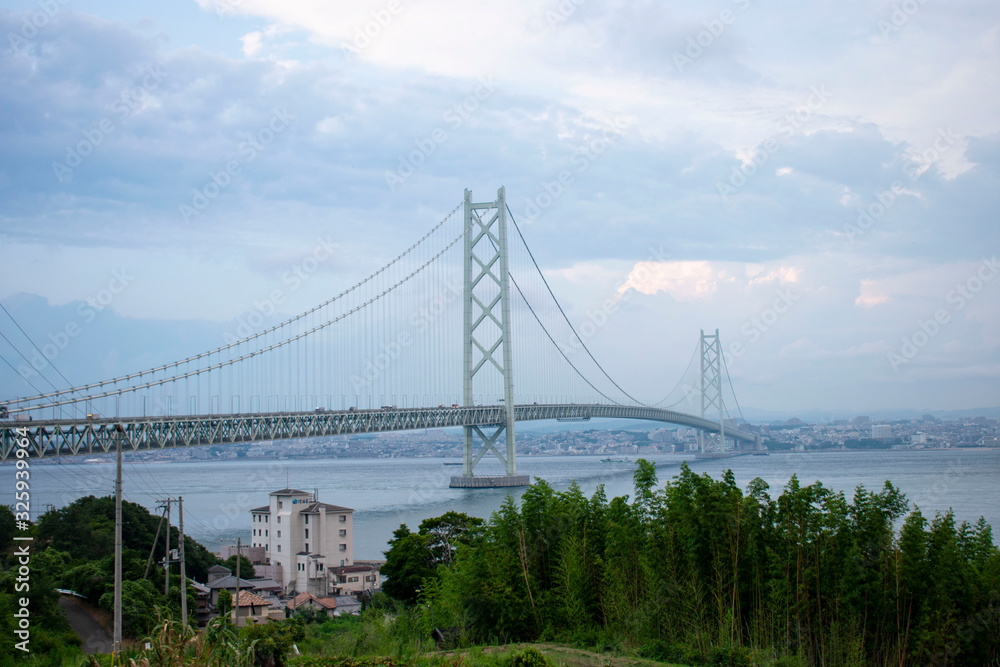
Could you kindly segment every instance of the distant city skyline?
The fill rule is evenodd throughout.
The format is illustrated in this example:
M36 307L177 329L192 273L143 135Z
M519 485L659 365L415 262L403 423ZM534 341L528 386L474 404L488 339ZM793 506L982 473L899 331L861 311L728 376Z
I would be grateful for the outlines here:
M746 0L671 3L511 2L493 6L383 0L334 5L313 0L200 0L158 5L91 0L48 2L8 0L0 11L4 50L0 60L0 302L74 385L218 347L253 315L275 318L303 311L358 280L415 241L458 204L466 187L485 200L504 185L513 214L574 325L602 320L586 343L625 390L655 401L680 380L702 330L719 329L737 394L744 408L788 414L818 412L928 411L1000 406L1000 234L996 222L1000 193L1000 8L987 3L787 2L765 6ZM15 371L0 363L0 399L34 393ZM2 311L0 329L29 357L35 353ZM0 338L0 354L16 368L25 362Z

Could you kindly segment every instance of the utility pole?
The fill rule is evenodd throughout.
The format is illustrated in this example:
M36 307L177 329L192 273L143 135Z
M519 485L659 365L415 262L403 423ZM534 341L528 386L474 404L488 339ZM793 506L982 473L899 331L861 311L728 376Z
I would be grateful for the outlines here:
M236 578L236 594L233 601L233 622L235 626L238 622L239 597L240 589L241 567L242 543L241 538L237 537L235 541L237 548L237 553L236 570L235 574ZM232 543L233 539L226 539L221 542Z
M236 598L234 602L234 625L238 627L239 596L240 590L241 552L241 538L237 538L237 557L236 580Z
M170 540L170 514L172 499L168 498L164 501L166 504L166 528L165 551L164 566L165 570L164 595L169 596L170 565L170 550L169 546Z
M113 641L113 653L118 654L121 648L122 622L122 448L123 428L120 422L117 427L118 434L117 443L116 471L115 508L115 543L114 566L114 610Z
M183 510L183 499L180 495L178 499L179 511L179 550L180 568L181 590L181 603L182 625L186 628L188 623L186 586L186 580L185 557L184 544L185 540L184 535Z
M163 523L165 516L161 514L160 522L159 520L157 531L154 537L154 541L149 555L144 573L143 579L148 578L149 570L153 560L155 552L155 548L158 542L159 535L162 529Z

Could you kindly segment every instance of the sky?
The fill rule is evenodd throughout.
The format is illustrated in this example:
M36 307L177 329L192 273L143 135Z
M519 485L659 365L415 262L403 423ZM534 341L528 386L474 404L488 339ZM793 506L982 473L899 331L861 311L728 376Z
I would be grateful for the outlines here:
M123 3L98 0L2 0L0 15L0 302L35 341L59 341L58 367L75 385L221 344L223 334L323 239L332 239L332 257L282 305L289 315L307 309L398 254L458 204L466 187L486 201L501 185L533 251L571 319L580 326L609 300L628 296L586 342L619 384L644 396L662 395L684 371L702 331L719 330L736 393L744 406L793 414L801 410L953 409L1000 405L1000 5L990 1L663 2L384 0L331 3L318 0L182 0ZM15 372L1 365L0 397L31 393ZM16 339L15 324L0 313L0 331ZM17 353L0 341L0 354L17 366Z

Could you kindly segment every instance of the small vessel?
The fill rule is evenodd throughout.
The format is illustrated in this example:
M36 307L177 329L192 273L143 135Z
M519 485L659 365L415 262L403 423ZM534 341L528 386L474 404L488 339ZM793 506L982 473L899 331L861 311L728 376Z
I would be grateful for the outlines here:
M626 457L614 458L609 457L607 458L601 459L601 462L606 463L631 463L632 461Z
M444 462L444 465L449 466L459 466L463 465L463 462L452 462L448 461L450 462Z

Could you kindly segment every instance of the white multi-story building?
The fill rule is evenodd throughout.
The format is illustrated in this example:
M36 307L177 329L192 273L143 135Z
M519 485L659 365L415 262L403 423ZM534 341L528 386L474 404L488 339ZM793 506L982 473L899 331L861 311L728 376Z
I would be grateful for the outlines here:
M892 429L891 425L873 425L871 428L872 435L870 436L874 439L888 439L892 438Z
M274 578L283 585L285 594L308 592L318 596L326 596L337 592L339 577L336 570L353 566L353 509L319 502L313 493L292 489L284 489L270 493L270 505L252 509L252 547L263 547L268 564L277 566L279 576Z

